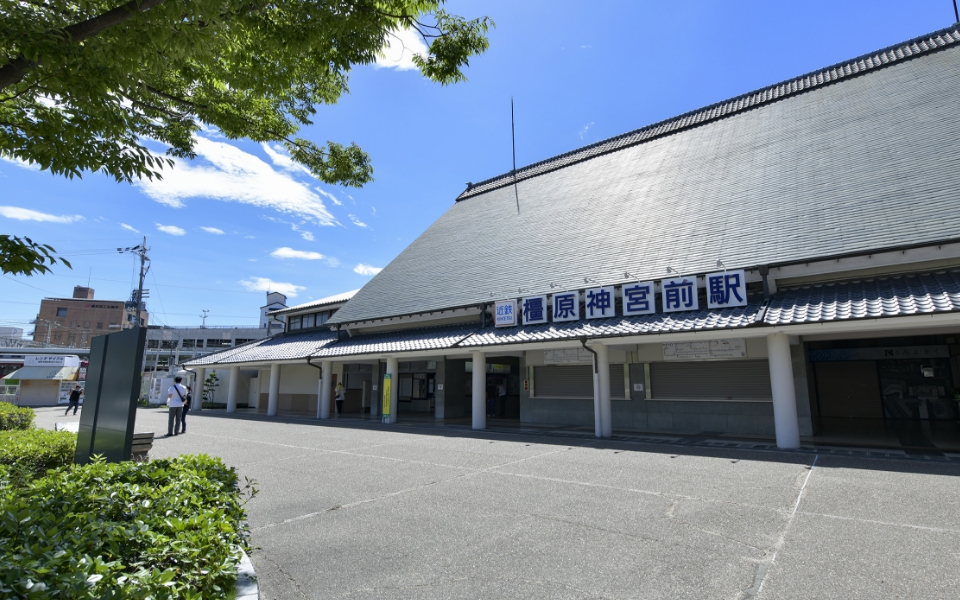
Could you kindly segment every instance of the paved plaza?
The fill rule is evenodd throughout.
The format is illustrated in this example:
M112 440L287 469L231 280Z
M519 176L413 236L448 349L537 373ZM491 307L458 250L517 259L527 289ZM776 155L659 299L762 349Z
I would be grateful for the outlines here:
M247 504L262 599L401 598L661 598L665 599L960 598L960 464L944 460L905 460L648 443L412 425L387 426L356 420L318 421L205 411L189 414L187 434L155 441L152 458L196 452L216 455L258 483L261 492ZM139 409L137 431L166 432L166 412L157 409ZM61 409L40 408L37 423L45 428L64 420Z

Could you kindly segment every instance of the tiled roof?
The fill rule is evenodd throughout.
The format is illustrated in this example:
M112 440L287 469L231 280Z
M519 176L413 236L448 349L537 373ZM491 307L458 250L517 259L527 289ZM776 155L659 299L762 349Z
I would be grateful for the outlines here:
M585 288L585 278L602 285L664 278L668 265L688 275L712 272L720 259L728 269L787 264L960 239L960 202L956 175L960 170L960 113L956 108L960 82L960 30L953 28L847 63L659 125L664 131L643 140L608 142L623 147L582 160L554 162L551 170L518 181L519 211L512 186L490 188L454 205L331 317L331 323L351 323L484 304L494 300Z
M265 362L304 359L320 348L336 340L336 333L326 329L320 329L290 334L281 334L204 356L185 362L184 366L201 366L255 362Z
M910 59L960 42L960 27L954 26L874 52L699 109L521 168L515 173L506 173L472 185L456 199L461 201L497 188L512 185L515 179L520 181L546 173L611 152L746 111L824 86Z
M779 290L770 301L763 322L768 325L782 325L855 319L889 317L942 312L960 311L960 270L915 275L907 275Z
M378 354L396 352L407 352L421 350L438 350L452 347L478 329L479 323L469 323L446 326L418 328L346 337L344 333L340 342L324 346L312 355L317 358L329 358L367 354Z
M278 315L292 313L312 308L316 308L336 304L340 304L345 302L352 298L360 289L356 289L336 295L323 298L305 303L276 310L269 313L271 315Z
M461 347L470 347L564 340L580 338L620 337L624 336L742 328L758 323L761 304L752 303L744 307L714 310L705 309L698 311L659 314L631 317L615 317L611 318L515 327L496 328L492 326L476 333L457 345Z

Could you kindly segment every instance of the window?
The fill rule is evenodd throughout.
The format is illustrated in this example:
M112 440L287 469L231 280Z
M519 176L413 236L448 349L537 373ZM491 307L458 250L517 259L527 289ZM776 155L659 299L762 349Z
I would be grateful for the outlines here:
M216 339L206 339L206 347L209 348L224 347L228 347L232 345L230 340Z
M97 329L103 329L103 324L102 322L98 322L96 326Z
M297 316L298 317L291 317L289 320L288 329L289 331L298 330L301 328L301 317Z
M86 329L89 329L90 327L90 322L88 321L84 321L84 325L82 326Z
M152 340L147 340L147 347L151 349L155 349L159 347L159 340L155 340L151 339Z
M67 316L67 308L59 307L57 309L56 316L59 317L63 317Z
M73 343L75 340L75 335L73 334L69 334L68 338L68 342Z
M177 346L178 340L161 340L161 349L175 349Z
M72 321L74 322L71 322L71 328L77 328L78 324L76 321Z
M314 312L313 314L303 315L302 320L302 328L306 329L315 327L315 319L316 315Z
M196 340L190 339L186 339L182 340L182 345L181 347L186 349L189 348L194 348L195 346Z
M234 345L239 345L255 341L255 339L254 339L237 338L234 343Z
M327 321L330 315L327 311L316 313L316 322L317 326L321 325Z
M61 339L61 332L56 332L54 335L54 340L59 342Z

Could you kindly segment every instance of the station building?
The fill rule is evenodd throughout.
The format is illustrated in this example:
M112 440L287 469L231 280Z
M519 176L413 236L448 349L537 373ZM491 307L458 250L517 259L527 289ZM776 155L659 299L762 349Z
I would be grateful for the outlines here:
M384 419L464 419L480 430L491 420L587 428L602 438L620 431L773 437L782 448L797 447L804 437L938 449L959 448L960 330L960 27L954 26L606 140L475 184L469 184L446 213L331 316L320 321L309 306L284 309L285 333L188 362L188 368L257 369L262 412L331 416L331 388L343 380L350 394L345 411Z

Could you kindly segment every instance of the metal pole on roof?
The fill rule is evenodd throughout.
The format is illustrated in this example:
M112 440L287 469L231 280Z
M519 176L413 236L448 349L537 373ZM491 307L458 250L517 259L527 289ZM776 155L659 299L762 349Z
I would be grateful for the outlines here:
M955 21L960 24L960 13L958 13L957 1L953 0L953 4L955 15Z
M517 188L516 167L515 138L514 100L512 96L511 98L511 129L512 143L513 165L513 169L512 173L514 182L515 196L518 215L520 211L518 192Z

